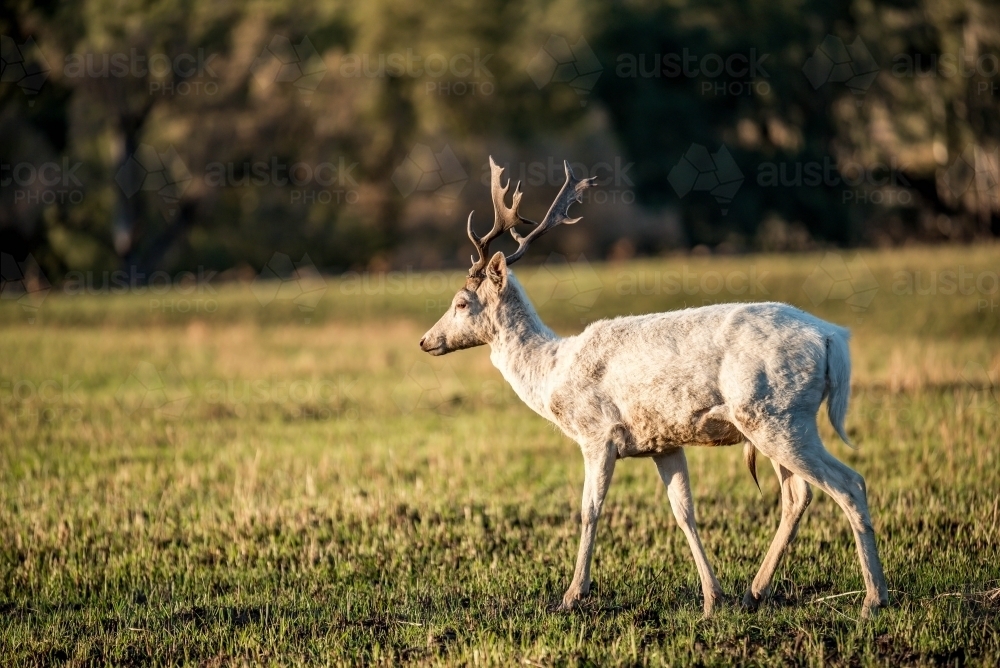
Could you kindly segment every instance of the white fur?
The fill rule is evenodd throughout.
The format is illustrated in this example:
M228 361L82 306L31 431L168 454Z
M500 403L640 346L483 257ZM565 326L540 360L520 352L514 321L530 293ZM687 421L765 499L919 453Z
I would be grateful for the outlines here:
M824 447L817 432L816 416L822 401L828 397L828 415L837 432L846 439L843 422L847 407L850 380L849 331L781 303L739 303L593 322L579 335L560 338L544 326L499 253L491 259L482 279L473 278L456 296L451 308L423 338L420 346L434 355L488 343L492 361L522 400L580 445L585 461L581 539L573 580L563 598L563 607L571 608L590 590L590 566L597 521L618 458L652 457L666 487L675 518L687 537L702 582L705 615L709 615L723 594L697 534L684 445L733 445L745 440L771 459L782 484L782 517L778 532L743 602L753 609L767 593L778 564L811 497L810 482L830 494L845 512L853 528L867 593L862 610L866 615L887 603L887 590L877 553L863 478L833 457Z

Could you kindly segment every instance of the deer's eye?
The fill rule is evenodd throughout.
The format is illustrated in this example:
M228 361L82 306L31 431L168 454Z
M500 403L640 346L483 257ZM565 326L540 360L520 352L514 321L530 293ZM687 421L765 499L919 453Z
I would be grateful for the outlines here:
M457 302L455 306L457 310L464 310L468 308L468 303L464 301L460 301L462 302Z

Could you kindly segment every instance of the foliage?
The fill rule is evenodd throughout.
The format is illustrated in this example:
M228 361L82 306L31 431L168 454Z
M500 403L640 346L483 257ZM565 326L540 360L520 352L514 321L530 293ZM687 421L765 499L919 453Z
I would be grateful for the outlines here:
M942 2L679 2L562 0L552 3L451 0L442 3L222 2L89 0L75 3L4 3L0 24L8 60L45 75L23 78L16 64L8 65L0 85L0 159L7 168L68 161L79 187L5 181L0 197L0 240L20 260L30 251L52 278L73 270L135 266L144 271L263 266L274 251L310 256L320 267L455 265L465 260L449 231L486 197L480 177L488 153L514 165L515 178L570 157L595 170L598 162L629 164L611 191L617 206L586 205L591 227L542 248L599 257L703 244L726 250L793 250L815 246L976 239L998 234L1000 125L996 121L1000 16L992 4L973 0ZM731 203L720 205L700 182L690 194L669 176L694 145L727 150L743 181ZM393 175L420 146L453 151L459 166L452 198L408 192ZM130 158L158 153L171 193L136 179ZM837 70L824 71L818 62L859 46ZM300 163L301 188L267 167L278 164L286 173ZM822 164L824 181L802 183L801 172ZM543 201L558 184L548 178L531 193ZM559 69L548 69L544 52L561 53ZM323 184L311 171L330 164Z

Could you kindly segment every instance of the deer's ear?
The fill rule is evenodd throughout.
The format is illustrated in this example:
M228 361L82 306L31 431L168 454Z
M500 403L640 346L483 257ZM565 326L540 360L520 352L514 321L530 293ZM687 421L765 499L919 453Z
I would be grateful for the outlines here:
M486 276L496 288L499 294L506 288L508 273L506 259L502 252L497 252L491 258L486 268Z

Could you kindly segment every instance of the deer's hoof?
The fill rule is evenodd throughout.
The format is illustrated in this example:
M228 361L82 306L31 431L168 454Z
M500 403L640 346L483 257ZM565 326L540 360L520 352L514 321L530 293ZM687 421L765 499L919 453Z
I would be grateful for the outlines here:
M875 599L871 600L866 599L863 604L861 612L861 618L867 620L871 620L876 618L881 610L888 606L888 600Z
M762 599L754 595L751 589L748 589L744 595L741 604L742 609L749 612L756 612L758 609Z
M702 619L709 619L714 615L715 611L725 603L725 595L720 591L715 593L710 597L706 599L703 608L703 615Z
M557 611L570 611L576 609L580 604L583 598L586 596L587 592L582 592L578 587L572 587L566 591L562 599L562 602L556 608Z
M558 612L568 612L574 610L579 604L579 599L565 600L565 599L554 609Z
M583 597L578 593L573 593L567 592L564 596L561 602L557 608L558 611L571 611L579 607Z

